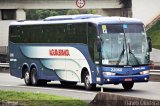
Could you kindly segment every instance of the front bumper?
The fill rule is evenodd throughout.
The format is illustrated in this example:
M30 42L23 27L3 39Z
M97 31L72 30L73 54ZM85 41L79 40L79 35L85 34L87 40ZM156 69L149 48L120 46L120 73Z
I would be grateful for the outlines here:
M146 75L135 75L121 76L103 76L103 77L100 82L102 83L100 84L117 84L127 82L148 82L149 78L149 74L144 74ZM128 81L128 80L125 79L132 79Z

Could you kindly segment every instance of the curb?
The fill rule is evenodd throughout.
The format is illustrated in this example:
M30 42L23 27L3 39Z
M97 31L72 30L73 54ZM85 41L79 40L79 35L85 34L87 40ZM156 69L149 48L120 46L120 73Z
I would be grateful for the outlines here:
M89 106L160 106L160 100L153 100L141 98L127 96L119 95L121 94L106 93L98 93L95 97L89 104Z

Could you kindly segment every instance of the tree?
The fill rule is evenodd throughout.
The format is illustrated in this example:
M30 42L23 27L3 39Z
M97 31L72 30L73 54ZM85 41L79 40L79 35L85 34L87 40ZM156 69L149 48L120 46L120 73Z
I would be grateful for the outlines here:
M67 13L69 15L80 14L78 10L72 9L73 10L68 10Z
M39 9L35 10L26 10L26 19L29 20L34 20L43 19L50 16L62 15L66 15L66 14L70 15L77 14L95 14L96 12L96 10L92 9L86 10L88 9L78 9L80 10L76 9L72 9L68 10L69 9L55 10L48 9L42 10L43 9Z
M26 10L26 19L29 20L34 20L43 19L50 16L63 15L67 14L67 10L68 12L67 8L66 10L53 10L49 9L41 10L43 9L38 9L36 10Z
M67 14L71 14L69 15L73 14L71 15L76 14L96 14L97 13L95 9L71 9L73 10L68 10Z

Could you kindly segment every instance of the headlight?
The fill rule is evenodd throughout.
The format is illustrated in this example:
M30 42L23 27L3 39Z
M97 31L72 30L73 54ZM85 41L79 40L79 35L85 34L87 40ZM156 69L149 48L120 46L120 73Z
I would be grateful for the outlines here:
M151 71L148 70L140 72L141 75L145 74L149 74L150 72Z
M117 73L107 72L103 72L103 75L112 76L113 76Z

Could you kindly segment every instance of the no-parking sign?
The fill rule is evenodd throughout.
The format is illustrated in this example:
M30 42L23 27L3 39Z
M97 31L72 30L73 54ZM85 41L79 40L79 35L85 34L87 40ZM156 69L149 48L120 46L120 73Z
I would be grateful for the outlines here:
M76 3L77 7L82 8L83 8L85 4L85 0L76 0Z

